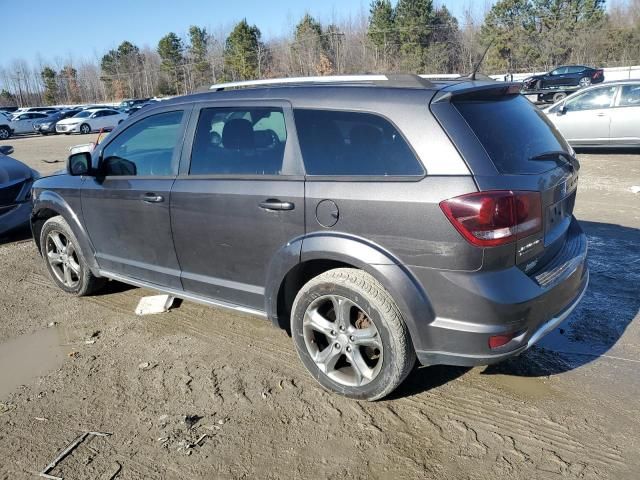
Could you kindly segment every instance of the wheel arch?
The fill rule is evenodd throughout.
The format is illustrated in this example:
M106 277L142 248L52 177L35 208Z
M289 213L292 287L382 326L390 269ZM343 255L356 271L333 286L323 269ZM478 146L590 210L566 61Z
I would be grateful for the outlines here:
M402 314L416 349L422 344L425 330L422 326L431 322L436 316L426 293L418 281L406 267L390 253L378 245L356 236L331 232L321 232L292 241L275 255L269 267L265 291L265 305L268 318L277 326L289 332L290 312L295 297L302 286L312 278L328 270L336 268L355 268L367 272L380 282L392 296Z
M95 251L88 235L78 216L70 206L58 193L51 191L42 191L38 195L34 203L30 219L31 230L37 247L39 252L41 252L40 235L43 225L47 220L56 216L62 216L70 227L78 242L81 250L89 267L95 275L99 268L95 259Z

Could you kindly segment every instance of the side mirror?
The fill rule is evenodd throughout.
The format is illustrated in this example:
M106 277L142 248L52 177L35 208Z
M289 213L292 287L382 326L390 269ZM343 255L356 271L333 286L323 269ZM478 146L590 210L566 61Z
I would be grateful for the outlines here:
M91 154L88 152L79 152L81 153L76 153L69 156L67 162L67 171L69 175L74 176L83 176L90 175L91 171Z
M1 146L0 147L0 154L3 155L9 155L14 152L14 148L12 146L8 145L3 145Z
M567 108L565 104L562 104L558 110L557 113L558 116L561 116L567 113Z

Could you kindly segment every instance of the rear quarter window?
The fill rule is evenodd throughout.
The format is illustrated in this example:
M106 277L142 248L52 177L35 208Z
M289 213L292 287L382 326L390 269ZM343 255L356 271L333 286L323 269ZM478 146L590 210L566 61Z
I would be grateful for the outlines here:
M371 113L302 109L296 109L294 113L297 133L307 175L329 176L424 176L424 169L398 130L385 118Z
M570 151L568 144L542 111L521 95L514 95L486 100L458 101L453 104L473 131L500 173L507 174L533 174L542 173L556 167L557 163L552 160L532 160L535 156L552 151Z

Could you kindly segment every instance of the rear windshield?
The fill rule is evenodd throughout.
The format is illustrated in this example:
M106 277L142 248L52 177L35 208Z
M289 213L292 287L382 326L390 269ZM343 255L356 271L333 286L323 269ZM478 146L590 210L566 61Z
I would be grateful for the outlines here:
M545 114L524 97L517 95L488 100L464 101L453 102L455 106L475 133L487 152L499 172L506 174L533 174L542 173L557 166L557 162L552 159L542 160L530 160L539 155L553 151L570 151L567 143L547 118Z

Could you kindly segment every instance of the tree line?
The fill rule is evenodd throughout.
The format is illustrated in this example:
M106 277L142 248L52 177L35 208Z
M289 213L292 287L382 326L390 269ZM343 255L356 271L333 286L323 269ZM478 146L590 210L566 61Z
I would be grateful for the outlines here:
M557 64L574 63L601 66L640 65L640 0L622 0L606 9L604 0L498 0L479 21L468 11L459 20L444 6L435 6L431 0L372 0L368 11L323 24L308 13L303 16L288 35L264 40L259 28L243 19L228 32L211 32L201 26L191 26L185 39L171 31L160 39L155 48L140 47L126 40L96 61L39 61L37 65L30 65L22 59L0 68L0 104L73 104L129 98L186 94L218 82L277 77L387 72L434 73L469 73L487 47L487 54L481 70L487 73L515 73L550 69Z

